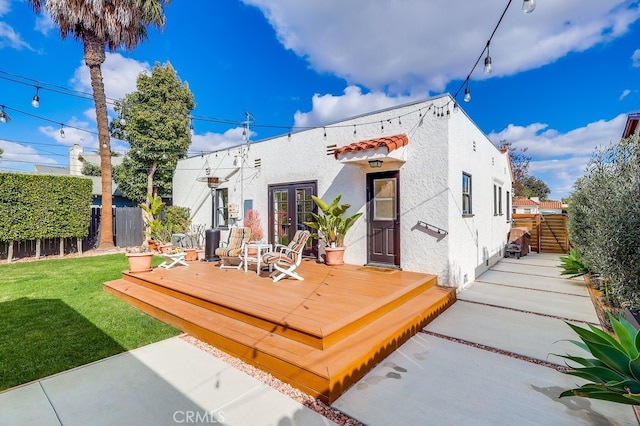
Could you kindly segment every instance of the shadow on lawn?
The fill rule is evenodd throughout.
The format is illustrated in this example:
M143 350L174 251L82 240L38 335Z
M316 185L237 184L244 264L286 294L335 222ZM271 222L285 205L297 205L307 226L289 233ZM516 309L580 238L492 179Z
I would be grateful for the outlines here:
M104 358L125 351L122 346L73 309L59 299L37 299L21 298L0 304L0 391L14 386L41 378Z
M21 298L0 304L0 412L15 424L36 424L52 422L56 423L91 424L97 420L105 424L166 424L183 423L195 418L201 423L210 422L223 426L221 413L204 410L134 355L61 300ZM46 399L39 397L38 391L24 392L20 388L3 394L2 390L43 378L37 388L46 394ZM107 360L51 377L47 376L112 356L120 354ZM33 408L34 413L23 409L26 402L39 406ZM50 411L51 407L55 412L54 418Z

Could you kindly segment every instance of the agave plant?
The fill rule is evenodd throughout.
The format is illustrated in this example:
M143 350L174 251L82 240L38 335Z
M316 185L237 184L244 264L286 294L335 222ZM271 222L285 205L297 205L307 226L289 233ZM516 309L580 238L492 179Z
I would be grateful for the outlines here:
M304 222L305 225L317 231L311 237L324 240L327 246L333 246L342 247L344 244L344 239L347 232L353 225L358 218L364 214L360 212L348 217L344 217L345 212L350 208L350 204L340 204L341 194L339 194L330 204L313 195L311 197L320 210L319 214L311 213L315 220L312 222Z
M570 341L589 352L595 358L585 358L568 355L558 355L579 365L565 373L582 378L590 382L578 388L567 390L561 393L559 397L576 396L597 399L632 405L640 405L640 334L624 317L616 318L609 312L609 317L614 333L614 337L591 325L587 329L567 323L579 336L583 342L575 341Z
M561 264L559 267L563 269L560 275L571 275L567 278L572 278L584 275L589 273L590 269L587 265L583 260L578 252L572 247L568 256L564 256L560 257Z

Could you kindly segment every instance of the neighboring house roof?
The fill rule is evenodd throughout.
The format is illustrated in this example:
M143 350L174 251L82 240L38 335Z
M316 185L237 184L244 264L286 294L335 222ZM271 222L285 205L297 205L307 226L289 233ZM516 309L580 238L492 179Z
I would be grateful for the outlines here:
M538 203L535 201L527 198L519 197L514 197L512 201L512 204L514 207L519 206L538 206Z
M640 120L640 113L633 113L628 115L627 122L624 129L623 133L622 138L627 138L634 134L638 132L638 123Z
M53 166L39 165L34 165L34 173L40 174L61 175L69 175L69 169L66 167Z
M338 148L334 152L334 157L338 159L338 155L343 153L373 149L386 147L389 153L394 150L408 144L408 137L404 134L384 137L357 142Z
M564 207L563 206L562 202L556 201L541 201L539 205L541 209L561 209Z

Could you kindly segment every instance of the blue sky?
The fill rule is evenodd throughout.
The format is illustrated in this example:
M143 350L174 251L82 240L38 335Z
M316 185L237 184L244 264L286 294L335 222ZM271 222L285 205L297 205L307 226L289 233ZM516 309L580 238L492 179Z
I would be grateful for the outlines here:
M132 51L109 52L102 71L108 97L116 99L135 89L136 76L159 62L170 62L195 95L195 133L189 153L208 152L241 142L242 128L238 125L249 111L255 119L251 140L287 133L289 127L319 125L459 89L485 45L509 0L468 1L380 0L199 0L171 2L166 9L167 27L162 31L150 30L149 39ZM620 139L628 113L640 111L640 8L638 1L602 0L537 1L535 12L525 15L521 11L522 0L514 0L490 44L494 72L485 76L480 65L470 77L471 101L466 103L458 96L461 106L492 141L507 140L531 154L530 173L550 185L552 200L568 196L596 146ZM13 120L0 125L1 171L32 171L34 164L68 166L68 148L76 142L90 152L98 147L92 98L79 94L91 92L81 43L72 39L63 40L46 16L37 17L25 0L0 0L0 103ZM39 109L30 106L36 86L41 86ZM128 144L114 140L112 149L125 152Z

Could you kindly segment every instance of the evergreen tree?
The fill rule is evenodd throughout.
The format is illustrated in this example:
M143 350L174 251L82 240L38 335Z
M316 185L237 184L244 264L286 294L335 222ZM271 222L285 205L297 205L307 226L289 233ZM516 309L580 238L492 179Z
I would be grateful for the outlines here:
M111 126L112 135L130 143L130 149L125 155L122 164L114 169L114 179L124 196L142 203L147 201L147 194L152 196L172 194L172 178L178 159L184 158L191 143L190 124L190 113L195 107L194 97L186 83L182 83L171 64L168 62L163 65L156 63L150 75L142 72L137 79L136 91L126 95L115 107L121 118L112 121Z

